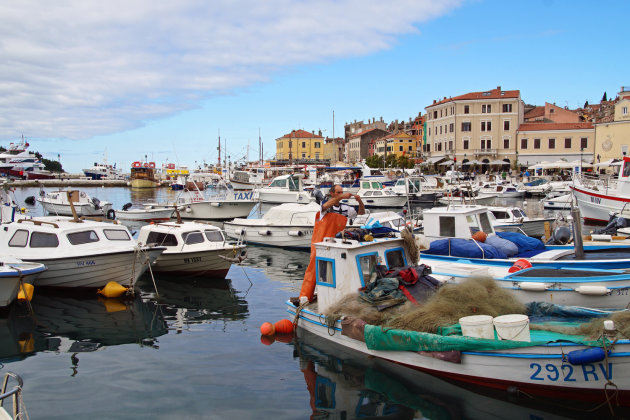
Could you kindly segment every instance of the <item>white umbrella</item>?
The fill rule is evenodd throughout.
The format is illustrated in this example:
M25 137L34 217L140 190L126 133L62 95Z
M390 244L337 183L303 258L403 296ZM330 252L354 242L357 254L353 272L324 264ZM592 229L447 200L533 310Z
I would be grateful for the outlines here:
M619 161L616 159L610 159L610 160L603 162L598 163L593 166L599 167L606 166L619 166L621 165L621 161Z
M440 165L452 165L454 162L451 160L450 160L437 164Z
M469 165L480 164L480 162L476 160L471 160L469 161L463 162L462 165Z
M509 165L509 162L508 162L501 160L496 160L489 163L491 165Z

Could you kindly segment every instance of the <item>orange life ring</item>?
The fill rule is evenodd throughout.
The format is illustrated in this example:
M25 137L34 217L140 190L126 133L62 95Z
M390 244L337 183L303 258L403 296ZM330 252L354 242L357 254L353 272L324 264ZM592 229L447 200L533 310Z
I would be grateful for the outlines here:
M170 169L175 169L175 164L171 163L169 164L168 164L167 168Z
M155 162L149 162L148 165L149 168L155 168L156 164L155 166Z
M530 268L532 267L532 265L528 260L524 259L519 259L514 263L512 267L510 267L508 271L509 273L513 273L520 270Z
M137 168L141 167L141 162L137 161L132 163L132 167Z

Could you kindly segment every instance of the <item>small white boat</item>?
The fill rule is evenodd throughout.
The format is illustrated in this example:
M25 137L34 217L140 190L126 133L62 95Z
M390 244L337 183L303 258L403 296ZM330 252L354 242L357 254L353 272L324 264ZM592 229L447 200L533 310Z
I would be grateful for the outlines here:
M397 194L403 196L409 196L410 201L415 204L425 204L434 205L443 194L442 189L429 186L427 179L423 176L405 176L400 178L399 178L391 189Z
M390 188L384 188L380 182L376 181L360 181L360 187L356 194L361 198L366 208L382 207L387 208L400 208L405 206L408 201L407 196L397 194ZM352 198L341 200L342 203L357 207L359 204L352 196Z
M232 263L242 261L245 245L227 241L221 229L210 224L196 221L190 222L177 222L176 221L142 226L138 235L139 244L153 245L167 248L153 263L152 270L159 273L178 274L213 277L214 278L225 278Z
M492 223L495 229L503 230L522 231L525 235L539 238L545 235L545 222L550 224L555 221L555 218L529 218L524 211L517 207L505 207L489 206L488 209L493 217Z
M266 211L262 218L258 219L236 218L231 221L224 222L224 228L227 235L232 238L241 239L248 243L269 246L274 246L292 248L310 248L315 218L321 208L319 204L313 202L308 204L288 203L275 206Z
M34 262L44 264L48 269L40 274L35 283L35 287L78 288L102 288L112 280L126 287L132 286L154 260L163 252L164 248L138 246L126 227L116 223L91 220L82 220L59 216L48 216L21 220L4 224L0 234L0 253L4 256L21 259L26 262Z
M184 190L179 193L175 202L181 213L181 217L185 219L224 220L240 217L247 217L253 208L257 203L257 195L252 191L234 191L223 184L214 189L216 194L206 196L203 192L198 189L192 190Z
M518 198L524 196L525 190L522 188L514 184L506 182L486 182L481 185L477 192L479 198L486 196L497 196L500 198Z
M124 208L115 212L116 220L123 222L129 221L136 222L143 222L147 223L156 222L169 221L174 211L174 207L170 208L165 208L161 207L155 208L149 205L142 208Z
M257 192L260 202L265 203L274 203L278 204L289 203L308 203L314 200L312 196L308 192L304 191L302 180L304 176L303 174L292 174L288 175L283 175L276 177L266 186L252 190Z
M37 199L43 206L45 211L51 215L68 216L73 216L72 206L79 217L86 216L103 216L113 220L116 214L112 208L112 203L106 201L102 201L94 197L91 197L84 192L76 190L60 190L47 193Z
M22 283L32 284L42 272L46 270L46 266L39 263L33 263L23 262L17 259L11 260L5 258L0 264L0 307L6 307L14 301L18 294Z
M567 194L553 197L546 197L543 201L543 206L545 209L562 210L570 210L574 202L574 198L572 192Z
M263 186L264 180L264 176L265 168L253 168L249 170L237 170L233 171L230 175L230 182L235 190L251 190L258 187L259 188Z

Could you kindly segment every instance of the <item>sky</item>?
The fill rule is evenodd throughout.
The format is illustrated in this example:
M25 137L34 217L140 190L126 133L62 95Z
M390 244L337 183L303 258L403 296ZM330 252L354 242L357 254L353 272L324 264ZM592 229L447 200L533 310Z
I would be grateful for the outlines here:
M218 137L231 161L259 158L259 132L266 160L275 156L275 139L300 128L342 138L345 123L375 118L387 121L413 119L436 99L496 88L519 90L525 103L542 106L546 102L573 108L600 101L605 91L609 99L630 83L629 30L622 17L630 16L630 1L622 1L388 0L179 0L171 2L148 0L21 1L0 3L0 145L5 147L25 136L33 150L52 160L59 159L65 171L75 173L104 160L127 170L133 161L142 160L193 166L217 162Z

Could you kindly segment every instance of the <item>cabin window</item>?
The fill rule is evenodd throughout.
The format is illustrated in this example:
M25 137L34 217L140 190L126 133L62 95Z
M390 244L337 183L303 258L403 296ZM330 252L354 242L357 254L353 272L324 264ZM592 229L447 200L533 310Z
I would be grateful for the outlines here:
M276 179L268 186L273 187L287 188L286 187L286 179Z
M196 231L198 232L191 232L186 235L185 236L185 244L190 245L194 244L203 243L204 242L204 238L202 234L203 233Z
M388 270L389 269L407 266L406 264L402 248L397 248L385 252L385 258Z
M364 194L365 197L370 196L372 196L374 193L374 191L366 191Z
M455 217L439 216L439 229L440 227L439 235L445 237L455 237Z
M108 240L110 240L115 241L113 240L130 241L131 239L129 232L125 229L104 229L103 232Z
M289 190L292 191L299 191L299 186L298 188L299 181L298 183L297 178L292 177L290 178L289 179Z
M479 224L477 218L473 215L467 215L466 218L471 234L473 234L479 231Z
M372 182L372 188L375 189L380 189L382 188L380 184L381 183L376 182Z
M28 231L26 230L22 230L20 229L15 232L9 242L9 246L14 247L26 247L27 242L28 238Z
M335 268L335 263L333 259L323 258L317 258L316 272L317 284L319 285L331 287L336 287L335 282L335 276L334 272Z
M497 219L509 219L510 217L508 213L504 211L499 211L493 210L492 213Z
M383 192L381 191L374 191L374 196L382 196L383 194Z
M479 216L480 221L482 230L484 232L487 234L493 233L493 230L487 213L483 213L479 214Z
M370 283L376 280L377 276L376 270L377 262L377 254L375 253L373 254L363 255L357 256L357 263L361 280L362 285L365 286Z
M153 243L162 246L177 246L178 244L177 238L173 234L169 234L160 232L150 232L147 238L146 243L148 244Z
M370 187L370 183L368 182L362 182L361 187L361 188L365 189L369 189Z
M211 242L222 242L225 240L221 231L215 230L208 230L204 231L206 238Z
M56 234L48 233L36 232L31 233L30 246L32 248L53 248L58 247L59 241Z
M520 213L522 212L518 209L513 209L512 212L513 216L517 218L522 217L525 215Z
M630 176L630 161L625 161L627 162L624 162L623 174L622 175L623 177L627 177Z
M78 245L100 241L95 231L90 230L86 231L78 232L67 234L67 238L72 245Z

